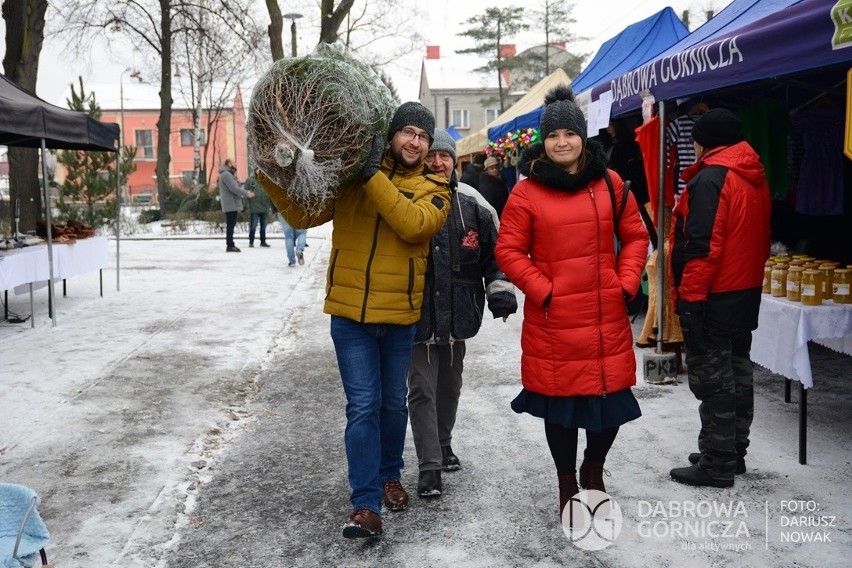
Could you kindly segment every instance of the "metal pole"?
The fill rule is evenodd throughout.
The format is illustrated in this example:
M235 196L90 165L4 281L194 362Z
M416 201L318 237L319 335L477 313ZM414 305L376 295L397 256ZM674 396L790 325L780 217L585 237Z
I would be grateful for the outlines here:
M41 153L42 173L43 191L45 207L47 243L49 270L48 290L51 301L51 305L49 311L52 323L52 327L56 327L56 297L54 291L54 276L53 255L52 226L51 205L49 200L47 175L46 154L47 151L44 137L41 140Z
M659 105L658 115L660 126L658 181L657 233L657 251L658 255L657 260L658 295L657 308L657 336L656 353L662 353L664 340L664 304L666 290L665 263L666 259L665 254L665 190L664 184L665 180L665 102L660 100Z
M115 230L116 242L116 291L120 291L120 234L121 212L122 201L121 198L121 176L120 169L121 145L119 142L119 148L116 157L116 226ZM119 138L120 142L123 135L123 128Z
M297 34L296 21L294 17L291 24L291 54L293 58L297 58Z

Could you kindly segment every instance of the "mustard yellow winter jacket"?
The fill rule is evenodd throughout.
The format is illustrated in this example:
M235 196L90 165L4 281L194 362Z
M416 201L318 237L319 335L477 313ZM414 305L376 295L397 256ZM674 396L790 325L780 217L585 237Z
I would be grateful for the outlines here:
M405 169L386 153L380 171L367 181L341 189L337 197L321 212L311 215L302 210L283 190L259 172L258 178L275 205L289 223L296 228L308 228L333 220L332 247L327 275L324 312L364 323L412 324L419 320L431 237L438 232L445 222L449 211L449 192L447 179L427 172L422 165L419 169Z

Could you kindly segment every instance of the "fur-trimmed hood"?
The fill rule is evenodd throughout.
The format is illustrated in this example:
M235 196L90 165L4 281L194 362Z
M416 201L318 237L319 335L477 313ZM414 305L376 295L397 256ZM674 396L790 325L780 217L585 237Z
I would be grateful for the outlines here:
M534 144L523 151L519 160L518 168L521 173L529 178L550 188L562 191L575 192L585 189L590 183L603 177L606 169L606 157L602 145L595 140L587 140L585 149L590 153L591 159L584 170L574 175L551 162L546 156L543 143Z

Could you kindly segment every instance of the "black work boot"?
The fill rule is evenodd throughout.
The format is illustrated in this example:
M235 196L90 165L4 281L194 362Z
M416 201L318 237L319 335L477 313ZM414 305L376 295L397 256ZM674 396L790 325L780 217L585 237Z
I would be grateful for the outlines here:
M693 486L705 486L721 488L726 488L734 486L734 479L721 479L713 478L708 471L697 464L682 468L673 468L670 472L672 479L681 483Z
M441 470L426 470L420 472L418 484L418 496L422 498L428 498L441 497L442 491Z
M746 467L744 457L737 457L736 465L734 473L737 475L744 474L746 471ZM698 464L702 455L699 451L694 453L690 453L688 457L688 461L692 464Z
M461 469L460 461L453 451L450 445L441 446L442 454L442 467L443 471L456 471Z

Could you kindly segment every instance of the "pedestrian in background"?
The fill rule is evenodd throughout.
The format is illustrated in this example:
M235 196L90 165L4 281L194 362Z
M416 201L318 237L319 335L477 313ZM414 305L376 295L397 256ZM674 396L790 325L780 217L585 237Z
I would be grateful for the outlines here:
M298 261L299 266L304 264L304 256L303 252L306 245L306 241L307 229L297 229L288 224L285 218L278 212L277 217L285 242L285 249L289 267L294 267Z
M763 165L754 149L742 139L740 119L728 109L716 108L703 113L694 124L692 134L697 161L682 172L681 177L688 184L674 208L669 259L673 282L673 291L685 346L689 388L699 401L700 431L698 437L699 452L688 455L691 466L672 469L670 475L676 481L695 486L730 487L734 485L734 475L746 472L745 462L753 413L753 369L750 357L752 331L757 328L765 261L769 257L771 199Z
M485 160L484 166L484 170L479 177L479 183L476 188L491 205L497 211L498 217L502 217L502 213L509 195L509 189L500 171L500 162L498 158L491 156Z
M272 206L271 201L266 193L257 181L252 166L249 176L244 185L244 189L254 194L254 196L248 198L248 207L250 214L249 237L249 248L254 247L254 243L256 230L259 225L260 247L270 247L266 237L267 217Z
M446 131L439 129L426 157L426 164L431 171L450 179L451 199L448 219L438 234L432 237L420 320L417 326L408 381L408 405L414 442L419 464L418 496L426 498L440 496L443 491L441 472L459 470L462 464L451 448L452 437L463 380L462 374L467 340L476 335L480 328L486 299L492 315L505 321L509 315L518 311L514 288L497 266L493 251L497 236L496 213L479 204L473 196L457 190L455 167L457 160L455 142Z
M478 189L479 183L479 178L484 169L484 163L486 159L486 155L482 153L476 153L473 157L470 163L463 168L462 176L460 182L469 186L475 189Z
M221 207L226 219L226 252L242 252L235 244L233 237L239 211L243 211L243 197L253 198L255 194L242 188L236 178L236 168L232 160L228 158L223 163L218 172L219 176L218 182L220 202Z
M257 178L275 198L276 207L292 225L306 228L333 221L331 260L328 268L324 311L331 315L331 331L346 399L347 423L344 436L353 511L343 529L344 538L374 537L382 534L381 505L392 511L403 511L410 500L400 481L407 424L407 379L417 322L420 318L430 238L442 228L449 210L448 181L424 169L424 160L434 135L435 120L429 109L417 102L405 102L394 112L387 134L388 146L379 134L373 137L372 149L364 165L360 182L342 190L325 210L313 215L297 206L261 172Z
M569 86L563 85L549 91L540 120L541 143L528 147L522 154L518 169L526 177L515 185L504 209L495 253L500 268L525 295L521 366L522 392L510 403L514 412L525 412L544 419L546 437L558 474L560 516L569 499L579 492L576 465L579 428L585 430L587 443L579 473L580 486L605 492L602 467L621 425L642 415L631 388L636 382L636 365L625 299L637 294L649 240L634 197L628 194L623 212L618 219L612 203L620 203L626 189L618 174L607 169L602 145L586 138L587 124ZM616 229L622 246L616 259L614 239Z

